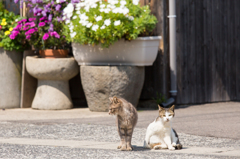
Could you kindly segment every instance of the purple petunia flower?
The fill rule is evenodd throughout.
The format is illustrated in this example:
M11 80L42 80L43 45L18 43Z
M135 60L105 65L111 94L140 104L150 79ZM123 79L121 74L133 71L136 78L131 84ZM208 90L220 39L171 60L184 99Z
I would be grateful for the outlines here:
M51 32L55 31L54 30L54 25L51 23L48 31Z
M47 40L49 38L49 34L47 33L45 33L43 37L43 40Z
M19 33L19 31L12 31L10 36L9 36L11 40L12 38L12 40L16 38L16 37Z
M25 23L25 26L35 27L37 25L33 22L29 22Z
M40 21L46 20L46 17L42 17L41 19L40 17Z
M42 14L45 18L47 15L46 11L42 11Z
M29 29L29 27L24 27L23 30L25 31Z
M50 36L54 37L59 39L60 37L60 35L55 31L51 32L49 32Z
M61 5L59 3L58 6L57 4L55 8L57 12L58 11L59 11L61 7Z
M41 27L45 26L45 22L40 22L39 25Z
M24 34L27 35L32 34L37 31L33 28L29 30Z
M56 17L56 18L58 22L62 22L62 18L60 17Z
M30 23L31 22L36 20L36 18L29 18Z
M22 24L18 24L13 30L18 31L20 31L22 27Z
M52 21L52 19L53 15L51 13L48 17L48 21Z
M27 19L23 19L17 22L18 24L22 24L23 22L27 22Z
M71 3L79 3L79 0L71 0Z

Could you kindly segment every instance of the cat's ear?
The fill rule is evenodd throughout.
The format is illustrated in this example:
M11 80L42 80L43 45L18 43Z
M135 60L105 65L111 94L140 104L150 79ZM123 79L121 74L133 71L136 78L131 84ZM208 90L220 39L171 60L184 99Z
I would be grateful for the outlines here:
M114 96L113 99L113 103L115 103L115 104L119 103L119 99L118 98Z
M163 110L164 108L159 105L158 104L159 110Z
M109 97L109 99L112 103L113 101L113 97Z
M168 109L174 111L175 105L173 105Z

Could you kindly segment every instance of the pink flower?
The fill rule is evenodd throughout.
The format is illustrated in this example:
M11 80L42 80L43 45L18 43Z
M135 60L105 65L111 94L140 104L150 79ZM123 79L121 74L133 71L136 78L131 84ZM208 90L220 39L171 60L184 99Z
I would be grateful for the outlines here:
M35 31L36 33L36 29L34 28L33 28L29 30L25 33L25 35L29 35L34 33Z
M14 29L11 33L11 35L9 36L12 40L16 38L16 36L21 32L17 31L14 31Z
M30 23L31 22L36 20L36 18L29 18Z
M30 40L31 36L32 35L27 35L26 38L28 40Z
M43 37L43 40L47 40L49 38L49 34L47 33L45 33Z
M59 39L60 37L60 35L55 31L51 32L49 32L50 34L50 36L54 36L54 37Z
M39 21L42 21L48 18L44 17L43 17L39 19L41 20Z
M40 22L39 25L41 27L45 26L45 23L44 22Z
M0 29L1 31L2 27L0 24Z
M23 30L25 31L29 29L29 27L24 27Z
M25 23L25 26L35 27L35 23L33 22L29 22Z

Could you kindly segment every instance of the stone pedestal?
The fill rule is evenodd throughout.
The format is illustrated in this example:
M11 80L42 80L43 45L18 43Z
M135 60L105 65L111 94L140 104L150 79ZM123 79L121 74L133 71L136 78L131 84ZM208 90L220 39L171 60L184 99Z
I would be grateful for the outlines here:
M70 95L69 88L68 80L72 78L77 75L79 71L77 63L73 58L60 58L50 59L40 58L36 57L26 57L26 67L29 74L38 79L38 87L31 107L35 109L54 110L69 109L73 107Z
M144 81L144 67L130 66L80 66L81 80L85 95L87 100L88 106L91 111L108 111L109 105L110 104L109 97L115 96L124 98L131 103L136 107L138 103L143 85Z
M21 86L21 81L22 63L22 58L23 54L21 52L11 51L6 51L2 48L0 48L0 109L11 108L19 108L20 106Z

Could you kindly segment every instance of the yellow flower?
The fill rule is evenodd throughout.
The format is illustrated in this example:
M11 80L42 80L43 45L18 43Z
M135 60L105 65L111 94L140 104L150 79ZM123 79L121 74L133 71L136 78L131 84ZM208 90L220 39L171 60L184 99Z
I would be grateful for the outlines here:
M12 27L10 28L9 29L10 32L14 30L13 29Z
M2 21L1 25L3 26L7 25L7 22L6 21Z
M6 31L5 34L5 35L9 35L10 33L10 31Z
M1 20L4 22L7 20L4 18Z

